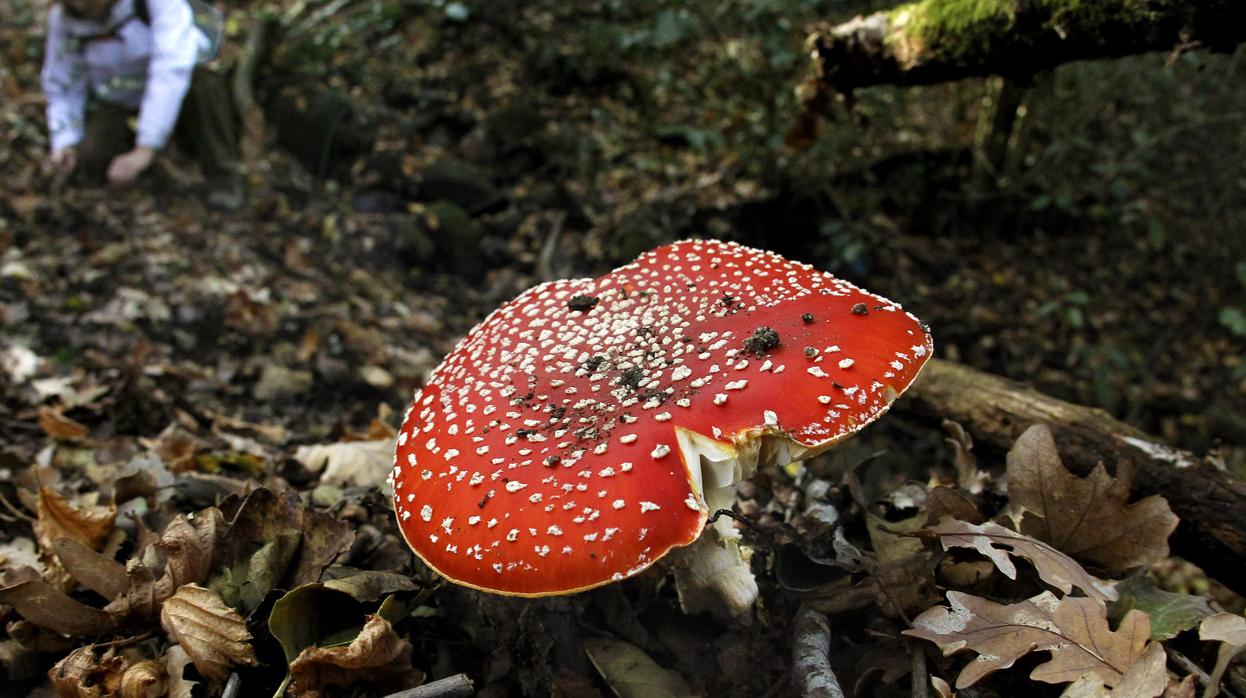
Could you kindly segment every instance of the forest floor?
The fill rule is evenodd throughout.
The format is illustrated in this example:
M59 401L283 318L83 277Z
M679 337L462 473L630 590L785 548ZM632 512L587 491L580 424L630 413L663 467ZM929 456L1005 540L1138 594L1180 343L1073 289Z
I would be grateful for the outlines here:
M684 615L661 569L576 597L531 602L490 597L437 582L401 543L384 489L399 415L440 358L491 309L544 279L601 274L655 245L686 237L714 236L778 250L898 301L932 327L937 355L1024 382L1065 400L1100 407L1127 423L1246 475L1246 111L1243 54L1144 57L1062 68L1034 83L1007 170L983 185L972 161L995 81L862 92L810 149L783 147L801 67L800 39L821 5L806 3L789 19L765 2L740 3L756 14L725 17L701 6L568 9L554 4L345 3L330 20L315 3L268 8L284 28L257 79L268 116L267 137L248 143L250 202L237 214L206 209L190 159L171 152L141 186L122 192L66 186L48 174L38 75L45 5L11 2L14 20L0 27L0 326L0 582L57 589L50 618L31 618L29 597L0 596L0 667L20 693L144 682L187 696L191 678L218 688L234 673L247 695L273 694L301 649L336 632L358 633L368 611L394 620L353 670L337 658L302 658L292 689L308 696L342 679L364 696L464 671L488 694L596 695L627 685L628 647L646 653L638 676L707 695L788 695L793 613L812 588L854 599L830 605L840 674L857 695L907 694L915 640L900 637L901 620L939 602L943 563L878 526L926 516L928 488L955 481L956 451L937 428L895 414L807 468L766 473L740 491L764 598L753 624ZM1152 544L1151 583L1204 602L1168 645L1210 670L1216 653L1189 636L1214 606L1240 614L1243 600ZM805 584L837 530L875 564L904 559L913 584L898 602L857 577ZM969 498L983 521L1002 510L1003 454L978 453L986 487ZM1052 694L1014 669L981 684L976 695ZM991 598L1022 599L1042 583L1025 578L1012 587L995 578ZM213 590L214 602L178 592L182 613L170 612L170 595L190 581ZM235 10L227 67L255 14ZM931 655L927 672L953 681L956 663ZM215 640L195 640L180 623L211 623ZM1124 571L1081 557L1093 573L1120 578ZM834 505L844 525L832 524L817 503ZM66 548L69 537L103 556Z

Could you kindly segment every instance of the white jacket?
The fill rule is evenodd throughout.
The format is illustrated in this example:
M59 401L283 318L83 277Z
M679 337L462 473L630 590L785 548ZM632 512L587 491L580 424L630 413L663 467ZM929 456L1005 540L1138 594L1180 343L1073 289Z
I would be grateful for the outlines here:
M209 41L195 25L191 9L186 0L147 0L150 26L135 15L134 0L116 0L108 19L101 23L73 16L56 3L50 10L42 81L47 100L47 115L52 147L55 151L78 143L83 139L85 109L88 93L97 99L138 109L137 145L162 148L173 131L200 52Z

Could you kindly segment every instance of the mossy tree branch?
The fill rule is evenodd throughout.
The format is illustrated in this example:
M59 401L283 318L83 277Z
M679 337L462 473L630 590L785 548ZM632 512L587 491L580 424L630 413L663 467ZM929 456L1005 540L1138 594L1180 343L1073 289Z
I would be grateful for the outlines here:
M803 90L807 102L828 88L840 93L876 84L914 85L949 81L973 76L1002 75L1021 81L1043 70L1072 61L1195 48L1229 51L1246 39L1246 3L1239 0L920 0L844 23L818 28L808 39L815 75Z

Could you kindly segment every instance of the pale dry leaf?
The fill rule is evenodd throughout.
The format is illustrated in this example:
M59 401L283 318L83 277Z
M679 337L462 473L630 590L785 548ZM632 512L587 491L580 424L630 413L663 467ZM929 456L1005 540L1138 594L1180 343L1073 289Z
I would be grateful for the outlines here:
M1117 593L1112 583L1089 574L1078 562L1046 543L991 522L977 525L945 517L935 526L925 530L930 534L936 535L945 550L955 547L972 548L991 560L1004 575L1013 580L1017 579L1017 570L1010 556L1022 557L1032 563L1043 580L1066 594L1076 587L1089 596L1106 601L1116 600Z
M295 453L295 459L314 472L324 471L321 476L321 483L343 486L358 486L380 488L384 486L392 470L394 445L392 437L369 441L354 441L298 447Z
M1127 463L1119 463L1116 477L1109 476L1101 463L1085 479L1074 475L1062 463L1050 430L1045 425L1035 425L1023 432L1007 455L1008 497L1013 508L1022 510L1020 531L1036 537L1075 557L1094 563L1113 573L1151 564L1168 556L1168 538L1179 521L1162 497L1154 495L1129 504L1132 470Z
M972 438L959 423L945 418L941 424L947 435L944 440L953 453L953 464L957 472L957 482L960 488L972 494L979 494L984 490L989 476L979 470L973 451L973 442Z
M1074 681L1092 671L1109 687L1118 685L1127 671L1142 655L1149 638L1149 622L1144 612L1130 611L1115 632L1109 628L1104 603L1098 599L1066 597L1060 600L1050 591L1012 605L998 604L982 598L950 590L947 595L952 609L940 606L929 609L913 620L913 628L903 633L937 643L945 655L964 650L975 651L979 656L962 670L956 681L956 689L967 688L992 672L1009 667L1032 651L1051 651L1050 660L1036 667L1030 674L1031 679L1048 683L1065 683Z
M168 680L168 698L192 698L194 688L199 682L183 678L186 666L192 663L191 658L180 645L174 644L166 652L163 658L163 663Z
M195 666L203 676L219 680L227 677L232 667L242 665L255 665L257 661L250 642L251 636L242 617L230 607L226 606L217 593L199 586L191 584L182 587L164 602L160 614L162 626L190 657Z
M1218 641L1237 647L1246 647L1246 617L1228 613L1219 613L1208 617L1202 621L1199 632L1200 638L1205 641Z
M420 684L424 674L411 666L412 646L408 641L398 636L389 622L379 615L370 616L357 636L347 645L331 647L306 647L289 665L291 680L289 690L291 695L303 698L338 695L341 688L356 686L362 683L380 683L407 687Z
M34 540L27 537L19 537L10 541L0 544L0 585L4 582L5 574L10 571L15 571L21 568L26 567L41 571L42 567Z
M1219 685L1231 662L1235 657L1246 651L1246 618L1231 613L1218 613L1203 620L1199 633L1200 639L1207 641L1217 641L1223 643L1218 651L1216 664L1209 681L1210 687L1205 694L1205 698L1213 698L1217 694Z

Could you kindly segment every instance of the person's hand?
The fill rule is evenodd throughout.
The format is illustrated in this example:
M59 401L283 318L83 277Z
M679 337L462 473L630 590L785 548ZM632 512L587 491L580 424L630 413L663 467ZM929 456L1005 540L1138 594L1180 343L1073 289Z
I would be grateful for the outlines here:
M109 166L107 174L109 185L118 188L128 186L144 171L150 166L155 153L154 149L146 146L137 146L130 151L114 158Z
M59 173L66 174L71 173L75 168L77 163L75 147L70 146L52 151L49 158L50 165Z

